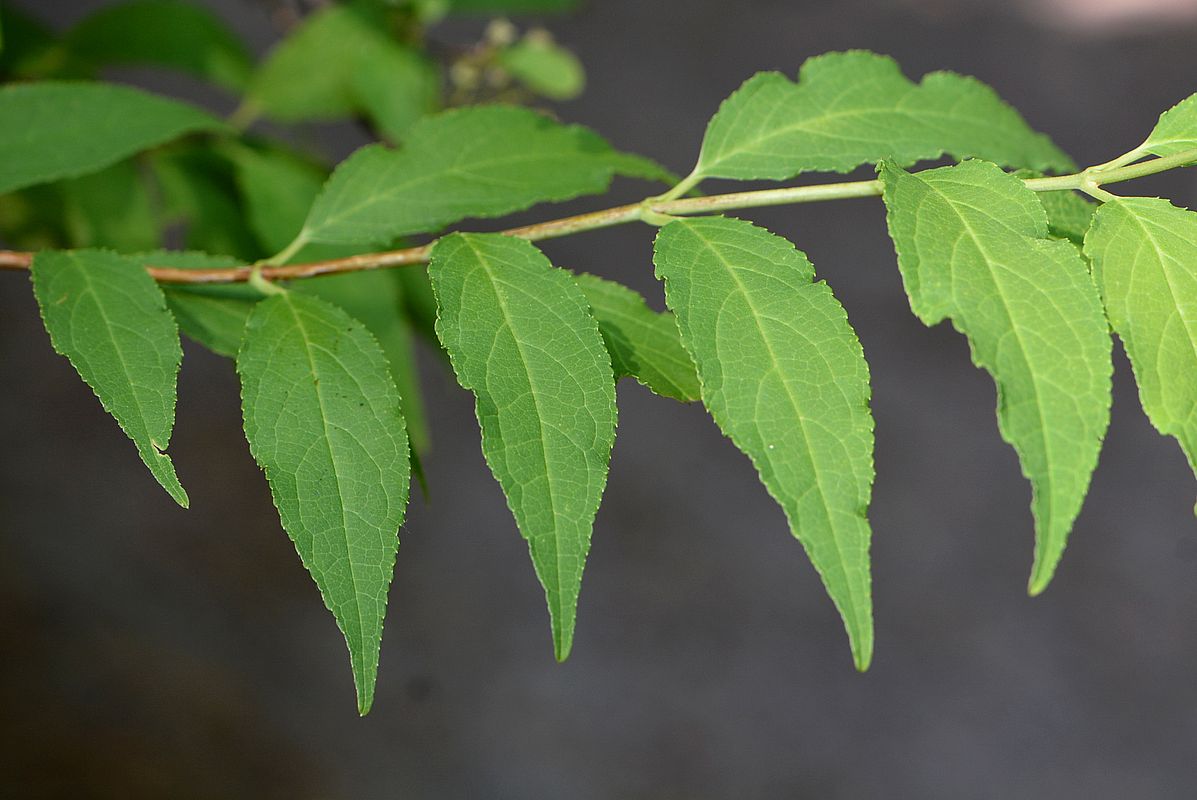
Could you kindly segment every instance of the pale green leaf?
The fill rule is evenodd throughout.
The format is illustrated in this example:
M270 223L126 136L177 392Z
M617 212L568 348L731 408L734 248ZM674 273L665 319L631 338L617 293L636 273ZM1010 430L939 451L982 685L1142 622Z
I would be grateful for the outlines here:
M910 174L887 164L881 170L890 231L913 311L927 326L948 318L969 339L974 362L992 373L998 388L998 422L1003 438L1014 446L1033 489L1032 509L1036 524L1035 558L1029 588L1035 595L1047 586L1062 555L1069 532L1084 500L1108 423L1110 403L1111 342L1097 289L1076 246L1050 238L1044 208L1021 180L986 162L974 161L955 166Z
M1197 214L1156 198L1119 198L1103 204L1084 243L1111 325L1122 340L1133 367L1143 408L1159 432L1177 438L1192 467L1197 471Z
M1162 114L1157 124L1141 149L1158 156L1168 156L1197 148L1197 93L1190 96Z
M221 129L222 123L195 107L127 87L100 83L41 82L0 87L0 163L0 192L67 177L79 176L104 168L131 155L190 132Z
M246 84L253 64L246 48L221 19L200 5L180 0L133 0L103 8L86 18L66 34L65 45L76 55L98 66L123 65L140 65L169 67L193 74L234 90L241 90Z
M296 235L302 226L307 213L327 176L324 170L291 154L278 150L260 151L238 146L228 152L235 167L237 184L243 198L250 227L263 248L270 252L277 252L286 246Z
M356 2L340 5L332 4L308 17L272 51L252 79L247 98L248 106L280 121L335 119L362 112L369 115L386 136L398 141L412 122L439 105L439 79L435 70L423 56L386 35L385 11L376 4Z
M579 274L576 279L586 297L610 355L616 377L632 377L657 394L684 402L691 402L700 399L698 375L689 355L682 344L676 322L671 313L659 313L650 309L642 296L624 285L587 274Z
M574 54L554 43L551 39L541 36L530 35L502 51L498 57L498 62L507 72L533 92L550 99L559 101L573 99L582 93L585 87L585 72L580 62Z
M572 647L577 602L594 519L605 486L616 421L614 380L609 356L585 298L570 274L555 267L529 241L497 234L455 234L439 240L433 250L429 272L440 310L436 331L450 356L460 384L475 393L485 458L504 491L545 592L551 618L555 655L563 661Z
M381 349L364 327L335 306L316 298L289 293L262 300L251 313L236 361L241 378L245 431L254 457L265 473L284 527L334 615L349 648L360 713L365 714L373 702L383 621L398 544L398 530L407 504L410 473L408 445L397 393Z
M797 84L778 73L759 73L726 100L708 125L696 171L698 177L786 179L807 171L847 172L861 165L886 160L908 164L949 154L958 159L973 155L1013 167L1067 171L1073 163L1044 136L1031 130L1015 110L1001 100L989 87L972 78L945 72L930 73L917 86L906 78L892 59L861 50L817 56L804 62Z
M399 151L376 145L364 147L339 166L312 207L299 241L362 244L384 243L406 234L432 231L467 217L493 217L524 209L538 202L555 201L605 191L615 169L612 149L591 131L577 126L563 126L531 110L507 106L486 106L455 110L422 119L411 131L406 145Z
M35 257L32 270L34 292L54 349L67 358L136 445L143 461L166 491L183 507L188 506L188 496L178 481L172 461L166 453L174 423L176 396L176 379L182 356L177 329L158 287L137 261L101 249L63 252L45 251Z
M867 669L874 651L869 557L870 528L866 517L873 477L873 422L869 407L869 374L861 347L843 309L824 282L813 282L814 270L808 259L789 242L743 220L709 217L669 222L657 235L654 258L657 273L665 282L667 304L675 313L683 341L699 370L703 401L723 432L751 459L769 493L780 504L844 620L857 669Z

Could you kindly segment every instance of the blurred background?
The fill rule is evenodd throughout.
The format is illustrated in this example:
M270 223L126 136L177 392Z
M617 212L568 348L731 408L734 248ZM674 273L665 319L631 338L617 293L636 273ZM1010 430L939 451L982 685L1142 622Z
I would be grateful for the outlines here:
M237 382L231 363L186 342L173 455L193 506L183 512L152 482L128 441L46 339L25 275L0 274L0 791L9 797L336 798L1182 798L1197 792L1197 527L1192 513L1197 486L1176 443L1157 436L1140 411L1128 364L1117 349L1113 422L1091 493L1053 586L1034 601L1025 595L1033 542L1029 487L996 429L992 380L971 366L966 341L946 326L926 330L909 312L876 199L746 213L805 249L848 310L872 367L878 471L871 513L878 654L868 674L854 673L841 624L805 556L745 459L696 406L683 407L626 381L619 386L620 420L608 490L597 520L571 660L554 663L543 599L521 539L481 456L471 402L428 350L422 353L434 443L425 465L432 497L415 496L402 533L373 713L358 719L343 641L283 531L241 433ZM574 14L538 19L586 65L588 91L554 112L684 173L694 161L705 122L725 96L758 69L795 73L804 58L831 49L866 48L894 55L912 78L934 69L955 69L988 82L1083 165L1105 161L1140 143L1160 112L1197 89L1197 2L1186 0L761 0L592 0ZM662 305L650 265L651 228L624 227L544 244L556 263L625 281ZM216 0L206 3L261 53L279 38L279 3ZM231 111L235 100L200 84L136 69L109 75ZM1197 203L1197 175L1172 173L1116 189ZM61 29L104 2L27 0L11 4ZM341 159L365 139L352 126L318 125L304 135L330 159ZM486 22L474 19L439 25L431 37L451 44L477 41ZM617 184L613 201L638 199L644 184ZM545 207L519 217L527 221L559 215ZM606 206L595 198L565 210Z

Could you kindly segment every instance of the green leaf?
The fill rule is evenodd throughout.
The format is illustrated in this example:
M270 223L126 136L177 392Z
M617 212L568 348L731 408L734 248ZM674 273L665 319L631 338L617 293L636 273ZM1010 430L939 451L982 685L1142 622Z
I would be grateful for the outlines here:
M34 258L32 274L35 295L54 349L67 358L136 445L143 461L170 496L185 508L189 498L177 479L172 461L166 453L174 423L177 375L182 356L177 329L157 285L137 262L102 249L64 252L43 251Z
M0 87L0 150L5 156L0 162L0 192L97 171L133 154L190 132L220 129L224 125L198 108L123 86L95 83L41 82Z
M98 66L123 65L141 65L171 67L207 79L233 90L245 88L252 66L252 61L244 45L219 17L197 5L179 0L132 0L101 9L83 20L66 34L66 45L73 53Z
M441 310L436 329L450 356L460 384L475 393L485 458L505 493L522 535L528 540L532 561L547 595L556 657L564 661L572 646L578 595L595 516L605 484L616 421L614 381L610 360L585 298L569 273L556 268L528 241L497 234L454 234L436 242L428 272Z
M334 615L349 647L360 714L367 713L373 701L383 620L398 544L397 534L407 504L410 473L408 446L399 400L382 351L364 327L335 306L316 298L289 293L262 300L249 318L236 366L241 377L245 430L253 456L265 472L284 527Z
M309 209L327 176L324 170L291 154L278 150L260 151L238 146L228 153L236 169L236 181L244 201L250 227L263 248L269 252L277 252L293 240L302 226Z
M1036 192L1036 194L1047 215L1050 235L1056 238L1066 239L1076 244L1081 244L1090 225L1096 206L1093 202L1074 192L1068 191Z
M439 76L424 56L386 36L385 11L375 4L358 2L341 5L331 5L307 18L293 33L272 51L253 78L247 97L248 105L279 121L322 120L339 118L365 112L388 138L399 141L413 122L439 105Z
M521 210L539 202L563 200L606 190L615 168L612 150L599 137L583 127L562 126L531 110L506 106L463 108L423 119L411 131L406 146L398 151L375 145L362 148L338 167L312 208L298 241L361 244L385 243L405 234L433 231L467 217L494 217Z
M1176 437L1196 473L1197 469L1197 331L1197 214L1156 198L1117 198L1100 206L1085 242L1085 252L1093 263L1093 272L1112 327L1122 340L1133 367L1143 407L1151 422L1162 434Z
M126 160L95 173L63 181L58 187L63 199L63 215L74 247L107 247L126 252L144 251L159 247L160 227L145 177L136 162Z
M1076 246L1048 238L1048 220L1041 204L1019 179L988 163L976 161L910 175L886 163L881 169L889 228L913 311L927 326L949 319L970 341L974 363L991 372L998 386L998 422L1003 438L1014 446L1033 489L1032 508L1036 523L1035 558L1029 588L1032 595L1041 592L1051 580L1088 488L1110 417L1111 342L1098 293Z
M655 393L684 402L691 402L701 398L697 371L682 343L675 319L671 313L659 313L650 309L642 296L624 285L587 274L580 274L575 278L586 297L610 355L616 377L632 377Z
M430 444L430 433L421 393L410 324L403 313L402 293L396 270L373 270L354 273L328 276L297 282L293 290L311 293L339 306L365 325L378 341L384 351L401 398L401 407L413 449L418 453L426 453Z
M180 285L162 286L169 308L176 320L181 331L191 339L220 355L235 358L239 347L246 322L255 305L263 298L258 291L244 284L216 285ZM195 269L227 268L239 265L240 261L236 258L191 251L156 251L130 256L143 266Z
M498 62L507 72L533 92L550 99L560 101L573 99L581 94L585 87L585 73L581 64L573 53L557 45L549 37L530 35L500 52Z
M295 290L311 292L339 306L363 323L378 340L387 356L402 400L402 409L413 448L418 452L425 452L431 441L420 389L410 327L404 312L401 287L396 271L388 270L333 276L298 282ZM238 181L247 205L250 222L260 242L270 251L279 250L295 237L313 200L320 190L323 174L317 167L281 151L258 151L238 147L231 155L237 166ZM352 255L360 248L344 245L309 245L289 261Z
M248 226L246 211L240 202L233 166L222 154L209 147L172 148L169 152L155 153L150 162L161 189L166 214L171 220L185 223L183 245L186 249L235 255L243 261L253 261L265 254Z
M857 669L867 669L874 651L869 560L870 527L866 517L873 477L873 422L869 407L869 375L862 349L844 311L824 282L813 282L814 270L808 259L789 242L743 220L716 217L672 221L658 232L654 254L657 276L665 281L667 305L675 312L682 339L698 367L704 403L722 430L752 461L768 491L784 510L794 535L800 540L844 620Z
M930 73L918 86L907 80L892 59L859 50L813 57L803 64L797 84L778 73L759 73L725 101L708 126L695 172L698 178L786 179L807 171L847 172L861 165L886 160L904 165L949 154L958 159L973 155L1013 167L1068 171L1074 164L1044 136L1032 131L1013 108L1004 103L989 87L972 78L945 72Z
M1140 149L1161 157L1175 154L1197 148L1197 93L1190 96L1162 114L1155 128Z

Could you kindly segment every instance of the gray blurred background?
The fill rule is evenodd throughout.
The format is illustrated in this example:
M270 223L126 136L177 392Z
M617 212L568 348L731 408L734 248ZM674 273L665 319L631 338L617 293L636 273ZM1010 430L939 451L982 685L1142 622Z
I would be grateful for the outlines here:
M966 342L946 326L927 330L908 312L879 202L864 200L748 213L804 248L850 312L872 367L877 436L873 547L878 644L873 669L855 674L842 627L814 572L748 463L702 413L621 383L618 439L582 594L576 647L568 664L554 663L542 593L500 492L481 459L471 401L429 356L425 361L435 449L426 462L432 501L415 498L403 530L374 712L357 719L344 642L284 534L243 438L232 363L187 345L172 452L193 507L183 512L152 482L130 444L65 361L51 352L24 275L0 274L0 788L7 797L338 798L1184 798L1197 794L1197 527L1192 512L1197 486L1176 444L1157 436L1141 414L1127 363L1118 350L1112 427L1092 489L1055 582L1038 600L1025 596L1033 541L1028 486L995 427L993 382L970 364ZM795 70L807 55L859 46L895 55L910 76L945 67L985 79L1083 164L1105 161L1139 143L1161 111L1197 89L1197 7L1185 0L1067 0L991 3L978 0L593 1L578 15L545 22L588 66L588 93L556 110L565 119L592 125L617 145L688 170L707 119L724 97L757 69ZM628 282L661 304L649 261L651 229L626 227L545 244L555 262ZM279 36L261 2L222 0L209 4L261 51ZM1117 189L1197 202L1195 175L1174 173ZM27 0L15 4L63 27L102 2ZM116 77L194 96L227 113L233 100L189 83L122 72ZM351 130L329 126L310 134L336 159L361 141ZM465 43L478 36L481 22L440 27L433 36ZM644 185L618 185L615 200L636 199Z

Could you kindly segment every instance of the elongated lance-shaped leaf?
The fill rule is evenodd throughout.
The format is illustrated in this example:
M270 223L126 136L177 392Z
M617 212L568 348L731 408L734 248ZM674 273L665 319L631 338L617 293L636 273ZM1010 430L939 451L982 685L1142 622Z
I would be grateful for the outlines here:
M161 144L188 132L220 129L222 123L195 107L127 87L99 83L43 82L5 86L0 91L0 162L0 194L25 186L94 172L142 150Z
M400 279L395 269L325 277L298 283L295 290L310 292L334 303L362 322L378 340L392 367L412 445L417 452L425 452L429 446L430 436L420 391L410 324L404 312ZM263 245L273 251L285 246L298 232L311 202L319 192L323 177L318 169L284 152L276 151L257 152L248 148L236 148L231 155L236 165L238 183L244 197L252 228ZM356 254L361 248L343 245L309 245L295 259L330 258ZM225 303L227 310L235 310L235 303Z
M397 534L407 504L410 472L408 445L397 392L381 349L364 327L335 306L317 298L288 293L261 301L250 314L236 366L241 379L245 430L253 456L265 472L284 527L334 615L348 645L360 714L367 713L373 701L383 620L398 544Z
M807 171L843 172L884 159L905 164L949 154L957 158L982 157L1009 166L1043 170L1069 170L1073 162L1044 136L1031 130L1015 110L1003 102L989 87L971 78L945 72L930 73L917 86L904 77L894 60L861 50L817 56L803 63L797 84L778 73L759 73L726 100L708 125L695 173L697 177L786 179Z
M586 297L612 360L612 365L617 377L631 377L657 394L687 403L700 399L699 381L696 369L681 341L676 322L671 313L658 313L649 308L644 298L629 287L588 274L578 274L576 280Z
M673 221L661 228L656 240L654 260L657 275L665 281L667 305L675 312L683 341L698 367L703 401L722 430L751 459L770 494L779 503L844 620L857 669L867 669L874 651L869 560L870 529L866 516L873 477L873 422L869 407L869 375L861 347L843 309L824 282L813 282L814 270L807 257L786 240L745 221L720 217Z
M398 236L434 230L467 217L490 217L510 213L544 201L558 201L605 190L614 174L625 166L621 156L590 130L576 126L563 126L531 110L505 106L487 106L459 109L424 118L411 129L404 147L396 151L377 145L364 147L339 166L314 204L298 239L302 242L366 244L386 243Z
M1197 149L1197 93L1190 96L1162 114L1158 123L1140 149L1158 156L1169 156L1188 150Z
M442 239L434 246L429 272L440 310L436 328L462 386L475 393L484 456L504 492L522 535L528 542L533 564L547 595L556 657L564 661L572 646L578 597L595 515L605 486L616 421L614 380L610 361L584 295L568 272L556 268L528 241L496 234L455 234Z
M1176 437L1193 468L1197 472L1197 214L1156 198L1118 198L1102 205L1084 242L1111 326L1122 340L1134 370L1143 409L1160 433Z
M66 34L66 46L75 55L97 66L126 65L164 66L182 70L234 90L244 88L251 71L251 60L247 50L234 33L212 12L196 4L179 0L133 0L103 8L86 18Z
M66 252L43 251L35 257L32 269L33 289L54 349L66 357L135 444L142 459L156 479L178 504L187 508L189 498L177 478L172 460L166 453L174 423L177 375L182 356L176 324L167 309L162 291L137 261L103 250L82 250Z
M1108 423L1111 392L1111 341L1098 293L1078 249L1069 242L1048 239L1048 222L1042 205L1019 179L986 162L974 162L911 174L886 164L881 170L889 228L913 311L928 326L948 318L968 337L974 362L992 373L998 388L998 423L1003 438L1014 446L1033 489L1032 508L1036 524L1036 546L1029 590L1034 595L1046 588L1063 553L1069 532L1084 500Z

